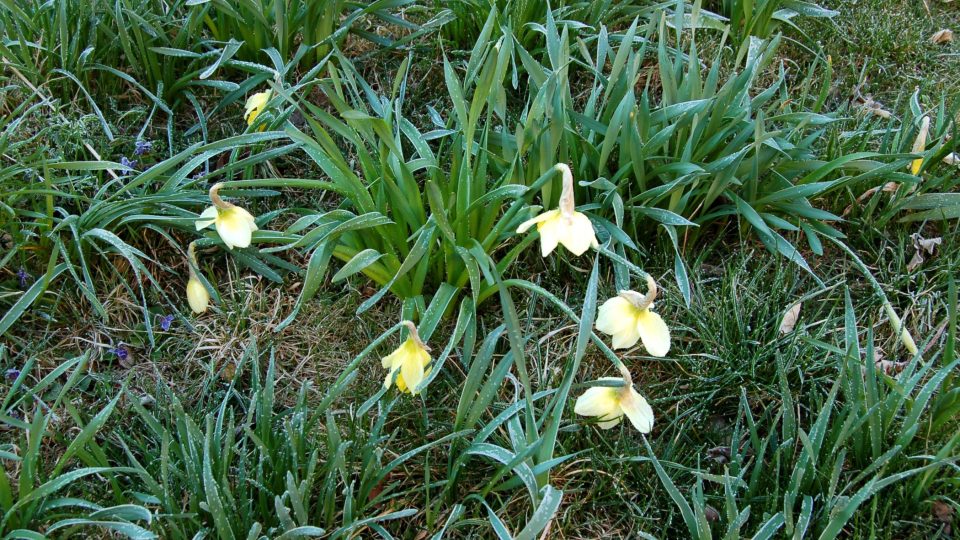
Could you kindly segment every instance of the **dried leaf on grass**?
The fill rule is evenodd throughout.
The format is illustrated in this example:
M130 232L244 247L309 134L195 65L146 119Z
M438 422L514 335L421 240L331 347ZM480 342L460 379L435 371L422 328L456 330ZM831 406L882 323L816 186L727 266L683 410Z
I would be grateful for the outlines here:
M920 266L925 261L924 252L928 255L933 255L935 250L942 242L942 237L930 238L929 239L922 237L918 232L911 235L915 252L911 260L907 266L907 270L911 272Z
M798 319L802 304L798 302L789 308L784 315L780 327L780 334L786 334L792 332L794 329Z
M934 44L944 44L953 41L953 31L949 29L941 29L935 33L930 37L929 41Z

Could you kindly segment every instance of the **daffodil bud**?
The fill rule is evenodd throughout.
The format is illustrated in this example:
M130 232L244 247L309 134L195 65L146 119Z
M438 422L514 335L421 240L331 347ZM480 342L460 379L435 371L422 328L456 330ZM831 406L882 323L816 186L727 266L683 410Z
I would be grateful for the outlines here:
M389 355L381 360L382 367L388 370L384 383L384 387L389 388L394 380L400 392L407 392L415 396L419 391L418 387L430 373L428 366L431 359L428 346L421 341L415 325L410 321L403 321L402 324L407 327L410 333L406 341L402 344Z
M908 330L904 326L901 319L896 312L893 307L889 302L884 302L883 307L893 327L894 332L896 332L899 338L910 354L916 355L918 351L917 346Z
M917 154L924 152L926 148L926 143L930 127L930 120L929 116L924 116L921 121L920 129L916 138L911 152ZM917 158L912 161L911 168L911 172L914 176L918 174L924 161L923 158Z
M623 387L596 386L588 389L576 400L574 412L582 416L598 417L598 426L602 429L610 429L618 425L624 416L628 418L633 426L642 433L649 433L652 429L654 422L654 415L652 409L644 397L634 389L629 371L626 367L621 364L618 366L623 376L622 379L614 377L602 377L599 381L623 381Z
M221 199L217 193L223 184L218 183L210 188L209 194L213 204L202 212L195 223L197 231L214 225L221 239L229 250L235 247L245 248L250 245L252 238L252 233L258 229L253 216L247 210Z
M651 276L647 276L648 292L645 296L630 290L620 291L619 295L606 301L599 307L596 325L597 330L611 336L614 349L631 348L640 340L651 356L664 357L670 350L670 336L669 329L659 314L652 311L657 293L656 283Z
M247 99L245 106L245 111L244 118L246 119L248 126L253 125L256 119L265 109L272 95L272 90L266 90L266 91L254 94Z
M562 174L562 189L558 209L545 212L521 224L517 230L517 234L523 234L535 224L540 235L542 256L547 257L558 245L562 245L576 256L582 255L591 247L597 248L598 244L592 224L585 215L575 210L574 189L574 184L572 172L566 164L560 163L555 166L555 170Z
M204 313L207 309L209 304L210 296L207 290L196 275L194 269L197 264L195 253L195 245L192 241L188 248L188 260L189 277L186 288L186 292L188 303L192 311L196 314Z

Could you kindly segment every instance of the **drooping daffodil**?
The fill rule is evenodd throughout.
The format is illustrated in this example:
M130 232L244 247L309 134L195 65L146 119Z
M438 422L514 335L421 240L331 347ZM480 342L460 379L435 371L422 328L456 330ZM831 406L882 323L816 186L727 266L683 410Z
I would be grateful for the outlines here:
M409 335L405 342L390 354L381 360L382 365L388 372L384 381L384 387L389 388L394 380L400 392L407 392L415 396L419 391L418 387L429 374L428 365L431 359L429 347L421 341L416 326L410 321L401 322L409 331Z
M197 276L194 269L197 264L195 252L195 245L192 241L188 248L188 265L189 277L186 288L186 292L188 303L192 311L196 314L204 313L208 308L210 297L209 293Z
M252 233L258 229L253 216L247 210L221 199L217 193L223 184L218 183L210 188L209 195L213 204L202 212L195 224L198 231L207 227L214 225L221 239L229 250L235 247L246 248L251 244Z
M924 152L926 148L926 144L930 128L930 120L929 116L924 116L921 121L921 126L912 148L912 153L917 154ZM924 160L923 158L917 158L912 161L911 166L911 173L914 175L918 175Z
M540 235L542 256L547 257L558 245L562 245L576 256L582 255L591 247L598 247L594 229L589 219L583 214L575 210L573 174L567 164L559 163L554 167L562 176L562 188L558 209L547 211L521 224L517 229L517 234L523 234L535 224Z
M646 296L631 290L620 291L619 295L604 302L599 309L596 324L597 330L613 337L612 344L614 349L632 348L640 339L650 356L663 357L670 351L670 334L667 326L659 314L652 311L658 290L654 278L647 276L648 291Z
M252 126L257 118L265 109L272 95L272 90L267 90L265 91L254 94L247 99L245 106L245 111L244 118L246 119L248 126Z
M619 368L622 374L623 387L598 386L587 389L576 401L574 411L578 415L598 418L598 426L602 429L610 429L619 424L623 416L627 416L630 421L636 429L645 434L651 432L654 422L654 415L652 409L644 397L634 389L629 371L624 365L620 363ZM599 381L617 381L622 380L615 377L602 377Z

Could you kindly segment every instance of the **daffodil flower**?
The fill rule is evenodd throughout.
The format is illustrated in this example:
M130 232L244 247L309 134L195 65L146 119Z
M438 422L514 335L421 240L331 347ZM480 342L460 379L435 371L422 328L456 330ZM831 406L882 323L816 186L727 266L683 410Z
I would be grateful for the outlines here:
M204 313L207 309L209 304L210 296L208 292L195 273L194 268L197 264L195 252L195 245L192 241L188 248L188 262L189 278L186 287L186 292L188 303L192 311L196 314Z
M912 153L917 154L924 152L926 147L926 143L930 127L930 120L929 116L924 116L921 121L920 129L916 138L912 149ZM919 172L924 160L922 157L913 160L911 166L911 173L916 176Z
M517 234L523 234L535 224L540 235L542 256L546 257L560 244L567 248L570 252L577 256L582 255L591 247L596 248L598 244L593 227L589 219L582 213L575 211L573 174L567 164L559 163L554 168L562 174L562 189L558 209L547 211L521 224L517 229Z
M245 111L244 118L246 119L248 126L252 126L257 118L265 109L272 95L272 90L266 90L266 91L254 94L247 99L245 106Z
M420 339L415 325L408 320L401 323L408 328L410 334L406 341L389 355L381 360L382 365L388 372L384 381L384 387L389 388L394 380L400 392L408 392L415 396L418 392L418 387L430 371L427 367L431 359L430 350Z
M654 301L657 295L657 285L651 276L647 276L648 292L645 296L630 290L620 291L619 295L606 301L599 309L596 325L597 330L613 337L613 349L632 348L640 339L650 356L663 357L668 353L670 346L670 334L668 328L660 316L652 310Z
M654 422L654 415L652 409L644 397L634 389L629 371L623 364L618 366L623 376L622 380L624 385L620 387L612 387L602 386L589 388L577 399L574 410L577 415L598 418L598 426L602 429L611 429L621 422L622 417L626 415L635 428L645 434L651 432ZM618 381L622 379L614 377L602 377L599 381Z
M202 212L195 224L198 231L208 227L214 225L221 239L229 250L235 247L246 248L251 244L252 232L258 230L253 216L246 210L231 203L224 201L219 197L218 192L222 185L218 183L210 188L209 194L213 204Z

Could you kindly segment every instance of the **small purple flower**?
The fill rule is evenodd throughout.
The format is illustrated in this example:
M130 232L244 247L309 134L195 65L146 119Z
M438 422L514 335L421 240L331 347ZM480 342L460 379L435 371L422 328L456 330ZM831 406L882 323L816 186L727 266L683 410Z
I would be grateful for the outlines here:
M15 381L20 376L21 372L19 369L12 368L5 371L5 377L10 381Z
M31 276L27 273L23 267L20 267L16 275L17 275L20 290L21 289L25 289L31 278Z
M174 319L174 315L170 314L172 315L167 315L161 318L160 325L163 331L167 331L169 330Z
M129 357L129 352L124 344L121 342L119 345L113 348L109 349L108 353L109 352L117 356L121 361L125 361Z
M125 167L127 169L131 170L135 170L137 165L137 160L129 160L126 156L122 156L120 162L121 166Z
M135 147L134 154L137 156L141 156L151 151L152 147L152 141L146 140L137 140L135 143Z

